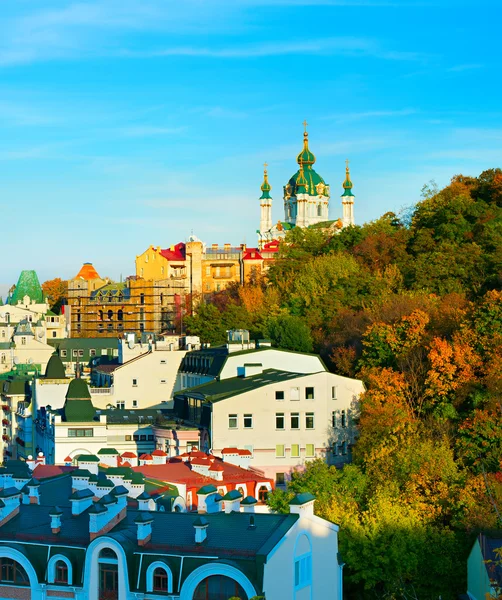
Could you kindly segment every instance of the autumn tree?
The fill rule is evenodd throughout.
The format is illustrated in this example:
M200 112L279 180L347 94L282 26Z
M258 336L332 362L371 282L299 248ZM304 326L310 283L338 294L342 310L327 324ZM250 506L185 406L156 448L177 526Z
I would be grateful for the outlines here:
M43 291L44 297L48 299L51 310L59 312L64 299L68 298L68 282L59 278L54 278L54 279L45 281L41 286Z

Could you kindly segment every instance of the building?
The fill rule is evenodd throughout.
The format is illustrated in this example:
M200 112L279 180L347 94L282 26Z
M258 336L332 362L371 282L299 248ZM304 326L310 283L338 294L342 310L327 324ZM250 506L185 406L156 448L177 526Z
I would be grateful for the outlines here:
M186 350L172 350L170 344L158 341L142 348L144 352L120 364L105 364L96 366L93 370L91 376L91 392L93 396L106 398L106 403L121 409L147 408L154 405L171 402L180 364L186 354ZM128 345L125 340L120 340L120 347Z
M260 251L269 241L282 239L287 231L295 227L302 227L319 226L331 228L335 231L354 224L354 213L353 208L354 200L348 162L346 164L346 178L342 185L344 190L342 197L342 218L335 221L329 221L330 187L318 173L313 168L316 158L309 148L308 134L305 121L303 148L297 157L298 170L283 188L284 220L273 224L271 187L268 177L267 164L264 170L264 180L261 186L260 207L260 227L258 233Z
M49 340L53 350L57 352L65 368L66 372L69 376L74 376L78 370L85 374L90 374L92 368L100 364L118 364L119 360L119 352L120 340L116 337L96 337L92 338L75 338L59 339ZM147 348L146 343L144 352Z
M0 513L0 597L39 600L51 597L84 600L147 600L167 597L178 600L226 600L234 596L247 600L257 595L266 595L267 600L300 599L322 600L326 598L341 600L342 566L338 558L338 526L313 515L315 498L309 494L298 495L291 501L289 514L259 514L237 491L216 501L210 500L218 494L211 489L198 489L200 513L167 512L150 506L148 500L131 499L131 485L117 484L107 477L107 493L97 495L98 486L75 489L75 472L41 480L31 478L15 464L1 470Z
M358 416L359 398L364 390L363 382L330 373L324 369L314 372L294 372L265 367L260 358L261 353L251 353L251 360L240 369L239 376L216 380L175 393L174 410L185 426L190 423L199 430L200 449L219 455L227 448L239 448L251 452L250 465L282 485L294 469L301 468L306 462L315 458L322 458L332 465L349 461L351 447L355 440L354 418ZM156 431L157 444L161 433Z
M467 576L468 582L467 597L471 600L478 600L495 599L499 598L502 592L502 563L500 555L502 551L502 532L492 534L483 533L479 534L472 548L468 558L467 567ZM499 553L497 556L497 549Z
M254 342L249 341L249 332L241 330L229 332L228 341L226 346L204 349L188 352L182 361L179 370L178 381L174 390L178 391L214 381L234 378L240 375L247 363L260 363L263 369L277 369L299 373L314 373L327 370L319 355L289 351L270 347L270 342L261 341L256 349Z

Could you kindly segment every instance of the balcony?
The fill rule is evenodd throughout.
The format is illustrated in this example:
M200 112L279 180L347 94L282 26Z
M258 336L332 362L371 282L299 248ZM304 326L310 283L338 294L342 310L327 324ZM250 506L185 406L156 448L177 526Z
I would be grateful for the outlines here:
M91 395L112 395L113 393L113 388L99 387L100 388L92 387L91 386L90 391Z

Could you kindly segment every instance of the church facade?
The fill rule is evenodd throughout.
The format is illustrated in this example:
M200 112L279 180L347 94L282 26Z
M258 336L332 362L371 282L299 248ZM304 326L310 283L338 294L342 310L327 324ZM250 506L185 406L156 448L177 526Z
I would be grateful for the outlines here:
M302 151L297 156L298 169L283 188L284 220L273 224L271 187L268 177L267 165L265 163L264 180L261 186L260 209L260 228L257 232L259 239L259 247L262 248L273 240L278 240L284 237L287 231L297 227L303 228L322 224L336 230L349 226L354 225L354 197L348 162L346 160L346 177L343 183L342 206L342 217L334 222L329 220L330 186L325 181L313 168L316 158L309 148L308 132L304 121L305 128Z

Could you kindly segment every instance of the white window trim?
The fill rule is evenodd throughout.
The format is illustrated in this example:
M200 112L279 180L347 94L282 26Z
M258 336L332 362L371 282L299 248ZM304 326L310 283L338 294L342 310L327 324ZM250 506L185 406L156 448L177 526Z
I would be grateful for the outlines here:
M56 569L56 564L59 560L66 564L68 571L68 580L67 585L73 585L73 573L72 564L70 560L65 556L61 554L58 554L51 557L48 564L48 582L53 584L55 583Z
M300 590L308 586L312 585L312 552L310 551L299 556L295 557L295 565L294 572L296 572L296 563L299 563L299 581L297 585L294 581L294 587L295 591ZM301 578L302 572L302 565L301 567L303 561L306 561L306 564L308 564L309 571L307 577Z
M147 593L151 593L154 592L153 585L153 578L155 569L160 568L164 569L167 575L168 581L168 593L173 593L173 577L172 572L170 568L165 562L160 561L156 561L151 563L147 569L146 576Z

